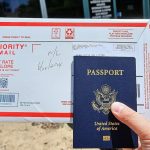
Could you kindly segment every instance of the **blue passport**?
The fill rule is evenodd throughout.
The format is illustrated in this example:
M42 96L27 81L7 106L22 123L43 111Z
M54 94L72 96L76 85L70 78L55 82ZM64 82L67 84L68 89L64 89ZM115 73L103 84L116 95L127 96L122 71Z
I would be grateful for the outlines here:
M73 139L73 148L110 148L134 148L138 147L138 139L136 134L128 127L115 118L110 109L111 104L116 101L122 102L130 107L136 111L137 107L136 96L136 69L135 58L131 57L108 57L86 56L75 56L74 59L74 117L73 124L74 122Z

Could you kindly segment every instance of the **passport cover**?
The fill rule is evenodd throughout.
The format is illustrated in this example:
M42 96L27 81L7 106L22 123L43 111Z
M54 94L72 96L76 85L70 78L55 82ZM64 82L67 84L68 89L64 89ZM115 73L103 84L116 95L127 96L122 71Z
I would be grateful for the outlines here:
M74 117L73 124L74 122L73 141L73 147L76 148L134 148L138 147L138 139L136 134L127 126L116 119L111 112L110 107L114 101L118 101L123 103L127 105L136 111L137 107L136 96L136 73L135 58L131 57L108 57L86 56L75 56L74 59Z

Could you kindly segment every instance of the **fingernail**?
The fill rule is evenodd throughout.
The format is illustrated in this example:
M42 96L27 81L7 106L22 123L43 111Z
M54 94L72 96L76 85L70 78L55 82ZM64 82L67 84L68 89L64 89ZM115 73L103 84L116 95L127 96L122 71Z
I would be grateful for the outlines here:
M114 102L111 106L111 111L114 113L118 114L124 109L125 105L122 103L118 102Z

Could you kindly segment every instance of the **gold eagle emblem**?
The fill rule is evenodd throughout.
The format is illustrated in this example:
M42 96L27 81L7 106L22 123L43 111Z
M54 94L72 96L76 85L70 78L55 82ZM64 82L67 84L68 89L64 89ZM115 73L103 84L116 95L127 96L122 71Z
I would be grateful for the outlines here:
M110 86L106 84L105 84L101 86L100 91L98 88L95 92L94 90L94 93L96 97L96 99L91 102L92 106L92 107L94 110L99 112L100 114L101 110L105 115L108 115L110 111L111 104L116 101L116 97L118 92L114 91L116 90L111 91L111 86Z

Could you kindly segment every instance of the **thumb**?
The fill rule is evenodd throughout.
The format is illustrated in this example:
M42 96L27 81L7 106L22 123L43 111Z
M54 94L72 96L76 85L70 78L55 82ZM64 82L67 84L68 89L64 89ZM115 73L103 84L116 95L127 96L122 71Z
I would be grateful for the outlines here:
M115 117L122 122L132 129L136 134L138 134L139 137L144 140L144 139L146 140L150 139L150 121L146 120L143 116L139 114L124 104L119 102L114 102L111 106L111 110Z

